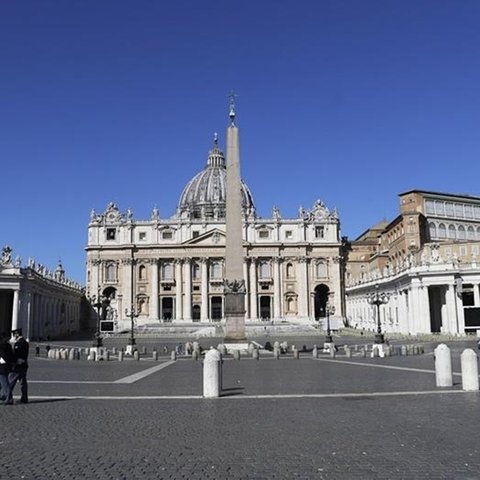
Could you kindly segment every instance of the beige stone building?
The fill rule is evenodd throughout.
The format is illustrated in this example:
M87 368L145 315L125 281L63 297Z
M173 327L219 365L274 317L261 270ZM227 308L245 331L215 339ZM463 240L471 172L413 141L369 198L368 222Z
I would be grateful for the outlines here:
M377 287L388 295L388 302L383 306L380 318L384 330L408 333L445 332L452 333L468 333L480 329L480 267L479 262L480 240L480 197L415 190L400 194L400 215L389 223L382 222L352 242L346 269L346 312L349 323L360 328L374 329L377 323L374 311L367 298Z
M205 167L190 180L181 193L176 210L172 217L161 217L158 209L154 208L149 219L135 219L132 210L121 211L115 203L110 203L102 213L92 211L88 228L86 295L100 295L109 298L109 307L102 310L102 327L118 330L129 328L131 310L137 315L137 325L157 325L161 323L220 322L224 319L224 297L223 293L225 242L225 195L226 173L225 159L215 136ZM309 210L300 207L297 218L283 218L280 211L274 207L271 218L262 218L257 215L252 193L246 184L242 182L243 228L242 237L237 240L243 244L243 269L246 288L245 305L247 322L263 320L290 320L310 322L324 316L327 299L335 308L338 319L343 317L343 268L339 218L335 210L330 210L319 200Z

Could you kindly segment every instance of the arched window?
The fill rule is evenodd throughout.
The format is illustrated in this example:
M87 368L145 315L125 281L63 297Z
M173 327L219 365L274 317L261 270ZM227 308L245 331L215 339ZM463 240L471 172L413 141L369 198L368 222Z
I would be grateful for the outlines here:
M173 267L171 263L164 263L162 267L162 279L165 280L173 280Z
M326 275L326 266L324 262L318 262L316 265L316 278L324 278Z
M269 278L271 277L270 268L270 263L266 261L262 261L259 266L259 277L262 278Z
M108 263L106 266L106 281L109 282L115 282L116 280L116 264L114 263Z
M429 227L430 239L436 239L437 237L437 228L435 224L436 223L431 222L430 224L429 222Z
M480 227L477 227L476 237L479 241L480 239Z
M444 239L445 237L446 239L446 228L445 224L441 223L438 228L438 238Z
M456 237L456 230L454 225L449 225L448 230L448 238L451 239L455 239Z
M218 262L213 262L211 266L211 278L214 279L221 279L222 277L222 267L221 263L217 261Z
M144 265L140 265L139 267L138 276L139 280L146 280L146 267Z
M466 233L465 229L461 224L458 228L458 239L463 240L467 239L466 238Z
M286 266L286 277L289 278L293 278L294 276L294 269L292 263L288 263Z
M476 239L475 238L475 232L473 227L471 226L469 226L467 230L467 239L472 240Z

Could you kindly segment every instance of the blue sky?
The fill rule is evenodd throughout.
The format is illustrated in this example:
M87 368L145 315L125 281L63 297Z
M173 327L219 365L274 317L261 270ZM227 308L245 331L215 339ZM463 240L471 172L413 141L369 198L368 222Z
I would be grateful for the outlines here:
M0 154L2 165L0 196L2 208L0 243L12 245L15 256L32 257L53 269L60 257L69 276L83 283L87 226L91 208L101 211L113 200L124 210L131 206L135 218L146 219L155 204L164 218L172 215L183 187L204 165L216 130L224 147L230 89L237 91L237 111L241 137L242 176L252 191L259 215L267 217L276 204L284 217L296 216L300 204L310 207L317 198L340 211L343 235L354 238L376 221L398 215L398 193L414 188L479 195L480 115L480 4L477 0L378 0L245 0L237 2L214 1L78 0L0 0Z

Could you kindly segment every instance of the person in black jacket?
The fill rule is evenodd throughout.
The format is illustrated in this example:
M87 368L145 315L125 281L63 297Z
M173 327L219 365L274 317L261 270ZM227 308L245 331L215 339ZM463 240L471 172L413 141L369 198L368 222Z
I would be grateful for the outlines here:
M20 403L28 403L28 386L26 377L28 368L29 342L22 336L22 329L20 328L11 331L14 336L15 340L13 348L14 363L12 371L9 375L9 379L11 392L13 391L17 381L20 381L21 389L21 396Z
M12 393L10 386L9 379L9 374L14 360L12 348L8 340L10 336L6 333L0 333L0 385L1 391L0 395L5 405L9 405L13 404Z

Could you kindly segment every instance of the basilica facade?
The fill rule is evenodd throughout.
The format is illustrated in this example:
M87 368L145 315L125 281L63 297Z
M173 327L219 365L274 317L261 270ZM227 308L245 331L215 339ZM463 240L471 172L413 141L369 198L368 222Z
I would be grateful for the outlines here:
M170 218L162 218L154 207L149 219L136 219L130 209L123 211L114 203L110 203L101 214L92 210L88 226L86 296L104 299L101 315L102 330L119 331L128 328L133 317L139 327L164 323L217 322L224 320L224 300L226 177L226 161L215 136L205 167L188 182L180 196L176 210ZM343 244L340 234L339 215L318 199L310 209L299 208L297 218L283 218L278 208L273 208L271 218L262 218L257 215L252 192L242 181L242 210L243 234L240 240L243 244L243 272L246 289L245 308L247 322L289 320L311 322L326 316L327 310L334 320L343 318L344 284Z

